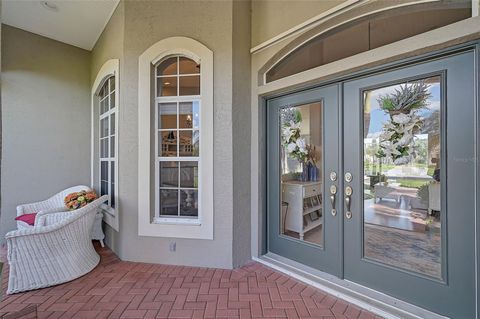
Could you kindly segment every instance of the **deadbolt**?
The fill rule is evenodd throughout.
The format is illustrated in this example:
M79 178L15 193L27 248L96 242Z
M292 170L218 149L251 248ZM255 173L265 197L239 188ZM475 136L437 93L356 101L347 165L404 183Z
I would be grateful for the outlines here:
M353 177L351 173L350 172L346 172L348 173L345 173L345 181L349 183L352 181Z
M345 193L347 196L351 196L353 192L352 188L349 186L348 185L345 189Z
M330 174L330 177L331 181L336 181L337 179L337 173L334 171L333 170Z
M331 185L330 188L330 193L334 195L337 193L337 187L335 185Z

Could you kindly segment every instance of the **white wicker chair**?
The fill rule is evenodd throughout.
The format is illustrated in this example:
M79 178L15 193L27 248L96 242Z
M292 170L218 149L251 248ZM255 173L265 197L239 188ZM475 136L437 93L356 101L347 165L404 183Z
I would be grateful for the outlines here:
M38 221L41 216L46 214L65 211L66 209L64 201L65 197L70 193L82 191L83 190L88 191L92 190L87 186L80 185L68 188L60 192L46 200L34 203L26 204L21 205L17 206L17 217L26 214L33 213L37 213L34 226L28 224L22 221L17 221L17 229L22 229L31 228L35 226L43 226L43 224L39 224Z
M6 236L8 250L9 272L9 278L7 294L16 293L55 285L73 280L91 271L99 262L100 258L93 246L90 236L92 227L99 205L108 200L109 196L105 195L82 208L72 212L58 212L54 214L48 214L40 217L45 225L26 229L21 229L9 232Z

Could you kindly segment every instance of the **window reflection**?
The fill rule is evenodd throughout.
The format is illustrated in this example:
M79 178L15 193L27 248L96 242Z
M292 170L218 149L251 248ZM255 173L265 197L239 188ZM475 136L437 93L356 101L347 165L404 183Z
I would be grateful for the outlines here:
M286 107L281 110L280 117L281 143L280 147L281 161L281 190L280 233L293 238L319 245L323 245L323 229L324 222L322 210L321 164L322 160L322 108L320 102L296 107Z
M434 277L441 278L441 201L440 197L441 171L440 114L441 110L440 77L433 77L425 79L381 88L364 92L364 256L397 267Z

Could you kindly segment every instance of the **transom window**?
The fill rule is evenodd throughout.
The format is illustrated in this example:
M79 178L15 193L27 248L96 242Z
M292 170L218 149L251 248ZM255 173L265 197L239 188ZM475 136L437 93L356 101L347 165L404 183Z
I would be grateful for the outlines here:
M99 176L99 183L100 195L110 195L109 205L111 208L115 208L115 167L116 163L115 148L116 125L115 121L116 114L115 91L115 77L111 75L104 83L99 92ZM110 213L113 211L106 210Z
M157 221L164 221L173 217L194 219L198 218L200 143L200 125L201 121L200 114L201 103L200 86L200 64L190 58L180 55L166 57L154 66L155 88L155 156L156 212L155 217Z
M471 1L439 1L434 3L420 3L410 6L401 7L369 15L336 27L315 37L292 50L265 73L265 83L267 83L345 58L423 33L471 17Z

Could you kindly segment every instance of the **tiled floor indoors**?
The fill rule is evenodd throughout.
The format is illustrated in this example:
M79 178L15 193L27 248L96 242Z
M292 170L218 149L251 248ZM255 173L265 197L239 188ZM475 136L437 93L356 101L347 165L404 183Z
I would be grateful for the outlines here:
M90 273L71 282L57 286L8 296L3 295L3 300L0 304L0 319L23 318L93 318L97 319L106 318L344 318L355 319L380 318L366 311L257 263L253 262L237 270L227 270L161 265L120 261L109 249L96 247L101 256L101 264ZM3 275L3 292L7 289L8 268Z

